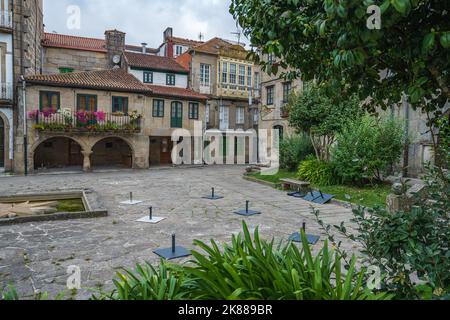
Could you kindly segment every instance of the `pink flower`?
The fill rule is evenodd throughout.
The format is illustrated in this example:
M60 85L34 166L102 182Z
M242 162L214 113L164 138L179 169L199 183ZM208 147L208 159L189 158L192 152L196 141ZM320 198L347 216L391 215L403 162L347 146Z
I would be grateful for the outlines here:
M28 119L30 119L31 120L36 118L39 114L39 110L35 110L28 112Z
M105 121L106 115L103 111L98 111L100 112L96 112L94 113L96 117L97 121L101 122L104 121Z

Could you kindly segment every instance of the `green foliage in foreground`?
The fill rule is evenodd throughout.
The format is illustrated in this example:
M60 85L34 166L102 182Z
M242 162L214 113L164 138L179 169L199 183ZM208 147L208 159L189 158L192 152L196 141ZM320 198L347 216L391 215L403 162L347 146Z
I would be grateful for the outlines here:
M244 233L233 237L231 244L221 247L213 241L208 245L199 241L194 242L204 253L193 251L194 260L184 266L174 265L163 261L159 270L147 264L143 266L138 265L135 271L126 270L118 275L118 280L114 281L116 288L113 292L100 295L99 299L124 300L160 300L177 299L200 300L264 300L268 299L303 300L347 300L388 299L392 297L383 293L374 293L365 287L366 271L356 271L356 258L353 257L348 269L344 272L339 254L329 250L327 243L318 255L313 255L303 234L303 249L298 249L293 243L275 246L274 241L270 242L261 239L257 229L252 237L244 222Z

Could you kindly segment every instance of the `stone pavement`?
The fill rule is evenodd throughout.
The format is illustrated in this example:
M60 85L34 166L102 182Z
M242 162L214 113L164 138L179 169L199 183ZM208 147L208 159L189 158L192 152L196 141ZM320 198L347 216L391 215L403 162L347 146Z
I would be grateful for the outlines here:
M194 238L207 242L213 238L220 243L229 241L232 235L241 232L244 219L252 230L259 226L262 238L286 240L290 234L301 229L302 220L308 222L308 233L322 234L311 212L311 204L302 200L288 197L285 192L242 179L245 167L233 166L215 166L202 168L111 172L107 173L75 174L19 177L0 177L0 195L78 189L91 189L98 193L98 202L109 211L109 217L94 219L32 223L0 227L0 290L12 283L22 296L31 296L36 290L49 293L51 297L66 289L67 267L73 265L81 267L82 290L72 293L74 298L87 300L96 288L110 289L117 269L121 267L131 268L138 262L158 263L160 259L151 252L158 247L171 247L171 233L177 233L178 244L191 249ZM331 204L317 207L326 223L338 224L342 221L348 222L352 215L350 209ZM148 206L154 206L154 215L168 218L155 226L135 221L148 214ZM232 214L235 210L245 208L245 200L251 200L251 208L262 211L262 215L246 218ZM223 200L213 201L203 200L202 196L209 194L212 187L216 187L216 193L225 196ZM145 202L135 206L126 206L119 203L128 199L129 192L134 192L134 198ZM343 247L354 252L353 244L345 242ZM320 242L315 248L320 248Z

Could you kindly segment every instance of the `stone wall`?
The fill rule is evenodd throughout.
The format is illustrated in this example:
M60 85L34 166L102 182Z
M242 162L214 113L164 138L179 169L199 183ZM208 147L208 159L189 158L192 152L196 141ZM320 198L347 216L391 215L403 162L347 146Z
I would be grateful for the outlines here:
M14 39L13 43L14 51L14 101L13 105L14 115L14 171L23 172L24 160L23 114L22 109L23 104L20 77L24 75L39 74L42 68L41 61L42 48L41 44L44 32L43 15L43 0L16 0L9 3L14 4L13 27Z
M43 49L43 74L55 74L60 73L60 68L71 68L74 72L78 72L100 70L106 69L108 66L107 56L106 52L98 52L78 50L59 48L52 48L48 47Z

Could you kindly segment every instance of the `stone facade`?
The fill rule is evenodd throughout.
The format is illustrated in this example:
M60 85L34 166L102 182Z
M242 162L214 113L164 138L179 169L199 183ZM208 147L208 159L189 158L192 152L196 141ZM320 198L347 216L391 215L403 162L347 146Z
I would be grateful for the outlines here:
M23 111L23 95L21 79L22 74L25 76L40 73L42 68L41 62L42 46L41 44L44 32L43 15L43 0L29 1L31 0L18 0L14 2L14 13L13 17L14 29L14 40L13 44L14 50L14 113L14 171L20 171L20 168L24 166L24 141L23 122L24 116Z
M106 69L108 65L107 52L97 52L59 48L45 47L43 50L43 74L51 74L60 73L61 69L59 68L67 68L71 69L75 72L92 71Z
M128 97L129 104L128 112L136 111L143 116L141 123L141 131L136 133L117 133L111 134L107 133L53 132L35 130L33 118L28 120L28 138L29 142L28 153L28 161L30 173L35 169L35 152L44 142L57 138L67 138L76 142L81 148L80 152L83 158L82 162L84 171L90 171L93 165L106 165L118 163L118 154L124 155L128 146L131 153L131 160L130 167L141 169L148 168L151 155L155 155L155 150L150 150L150 142L153 137L166 137L171 138L175 128L171 128L171 103L176 100L183 104L183 128L193 135L194 131L195 120L189 119L188 112L188 106L189 100L181 100L177 98L157 97L152 97L141 94L82 89L60 88L38 85L34 85L27 88L27 100L28 112L34 111L39 108L39 101L40 91L56 91L60 93L60 105L62 109L69 109L75 113L78 94L88 94L97 96L97 111L112 113L112 96ZM165 108L164 117L158 118L153 116L153 99L164 100ZM54 151L62 153L66 150L67 141L63 142L55 142ZM199 102L199 119L204 119L205 113L205 107L204 103ZM109 149L105 151L105 143L113 140L117 142ZM23 173L24 165L18 164L16 169L17 173ZM59 143L65 146L56 148ZM66 156L58 155L63 158ZM115 152L121 149L119 153Z
M195 91L208 96L209 116L206 120L209 129L231 130L244 129L242 130L255 129L258 123L255 121L254 112L257 111L256 104L249 105L249 96L253 96L253 82L256 68L253 63L240 57L222 55L216 55L199 52L195 52L188 60L185 55L176 60L190 68L190 87ZM245 85L240 90L237 85L233 89L228 85L221 83L221 66L223 62L245 66ZM210 66L210 82L208 86L201 83L201 64ZM221 114L221 108L227 108L228 112L228 124L225 129L221 124L221 118L223 118L223 114ZM244 108L244 122L237 122L237 108ZM249 89L248 82L248 68L251 68L252 84ZM238 83L239 69L237 66L236 81Z

